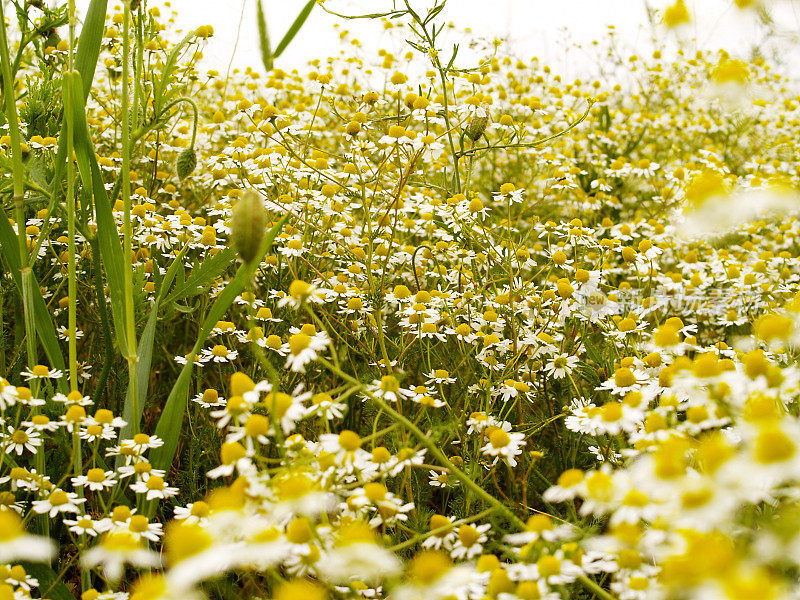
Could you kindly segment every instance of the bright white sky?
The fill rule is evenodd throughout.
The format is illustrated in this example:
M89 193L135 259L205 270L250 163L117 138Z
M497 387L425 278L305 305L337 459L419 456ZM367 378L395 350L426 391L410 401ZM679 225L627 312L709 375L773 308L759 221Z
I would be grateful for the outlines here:
M476 36L508 39L522 57L540 56L549 61L558 61L563 58L564 29L574 42L587 45L593 40L603 38L609 24L615 25L619 36L631 47L644 52L649 38L645 4L659 10L673 0L489 0L449 0L440 19L454 22L461 28L470 27ZM215 31L205 50L205 66L225 72L233 56L233 67L261 68L255 15L256 0L172 0L172 9L177 11L176 25L187 31L203 24L213 24ZM757 37L756 16L732 8L732 0L686 0L695 16L695 24L683 34L682 44L694 50L696 38L700 47L714 49L723 47L733 52L744 51ZM381 25L377 21L365 20L344 22L315 7L305 27L275 65L284 68L302 67L312 58L324 58L337 52L341 47L334 24L341 22L368 50L376 51L389 43ZM278 43L306 0L263 0L273 46ZM392 7L392 0L326 0L326 6L339 12L353 14L376 11ZM792 0L772 0L776 21L788 31L800 32L800 5ZM417 8L431 5L433 0L412 0L412 5ZM77 0L78 11L84 12L90 0ZM561 62L561 68L570 71L580 66ZM580 60L580 54L573 54L570 61ZM149 5L164 5L150 0ZM110 11L115 0L109 0Z

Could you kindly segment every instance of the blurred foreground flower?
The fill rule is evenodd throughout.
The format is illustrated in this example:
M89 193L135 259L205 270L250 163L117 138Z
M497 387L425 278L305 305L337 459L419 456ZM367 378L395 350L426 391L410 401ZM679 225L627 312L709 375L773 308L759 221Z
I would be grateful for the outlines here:
M740 190L730 191L726 178L721 174L714 171L707 171L698 175L688 183L685 191L686 205L681 215L675 222L677 232L684 237L705 237L723 234L756 219L764 219L787 214L796 209L798 205L798 194L784 185L775 184Z
M15 512L3 509L0 513L0 562L6 563L20 560L39 561L48 561L55 551L55 545L50 539L40 536L30 535L25 532L21 519Z

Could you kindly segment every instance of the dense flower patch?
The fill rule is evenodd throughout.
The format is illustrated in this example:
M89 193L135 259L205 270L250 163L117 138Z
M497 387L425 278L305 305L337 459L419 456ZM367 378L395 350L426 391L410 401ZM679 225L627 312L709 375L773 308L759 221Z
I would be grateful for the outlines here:
M491 43L476 68L455 69L436 42L435 18L401 10L383 25L412 40L415 51L361 58L355 42L339 57L317 61L306 71L201 72L196 65L209 25L177 40L156 6L110 11L85 115L98 171L90 176L78 143L73 174L77 231L72 251L58 157L65 107L57 81L69 70L70 44L51 39L26 50L17 88L27 195L21 224L11 202L12 135L0 138L4 190L1 380L0 555L6 597L163 598L221 597L450 599L661 598L796 598L800 547L800 431L796 353L800 309L796 147L800 95L761 58L746 63L723 53L627 56L600 79L567 81L536 59L522 60ZM26 250L57 344L48 346L45 321L38 322L32 362L23 317L19 255ZM116 264L103 233L131 231L130 289L115 297ZM78 308L73 341L80 365L69 374L70 306ZM122 108L124 60L132 72L130 121ZM133 329L123 334L123 301L130 301ZM73 298L66 291L71 266L79 283ZM664 18L682 22L681 1ZM131 334L138 344L135 360L126 352Z

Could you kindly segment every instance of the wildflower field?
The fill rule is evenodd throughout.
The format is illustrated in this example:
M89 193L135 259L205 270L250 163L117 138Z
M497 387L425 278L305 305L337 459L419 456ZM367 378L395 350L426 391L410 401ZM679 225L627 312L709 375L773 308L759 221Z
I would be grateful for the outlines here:
M298 3L299 18L273 48L259 1L264 71L220 73L199 64L213 25L178 34L169 2L92 0L86 13L77 16L73 2L0 1L0 202L0 600L322 599L383 598L398 600L779 600L800 598L800 252L799 189L800 89L788 70L765 59L699 51L623 53L613 36L592 46L598 78L568 81L541 60L517 55L500 42L472 40L473 61L441 41L453 27L440 19L444 1L402 2L369 17L376 32L397 38L397 50L368 54L350 37L303 69L282 70L279 57L289 43L304 43L302 25L311 10L335 11L335 1ZM680 0L656 14L662 36L677 35L691 14ZM737 0L731 10L751 11L761 3Z

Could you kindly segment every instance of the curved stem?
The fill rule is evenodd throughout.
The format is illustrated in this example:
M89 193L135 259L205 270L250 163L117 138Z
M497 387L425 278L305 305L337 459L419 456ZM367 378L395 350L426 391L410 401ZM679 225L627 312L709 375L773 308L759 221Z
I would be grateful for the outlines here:
M198 126L199 111L195 102L191 99L187 97L181 97L167 104L161 112L162 115L174 106L182 102L190 103L193 111L193 128L191 146L193 148L195 144L197 130Z

